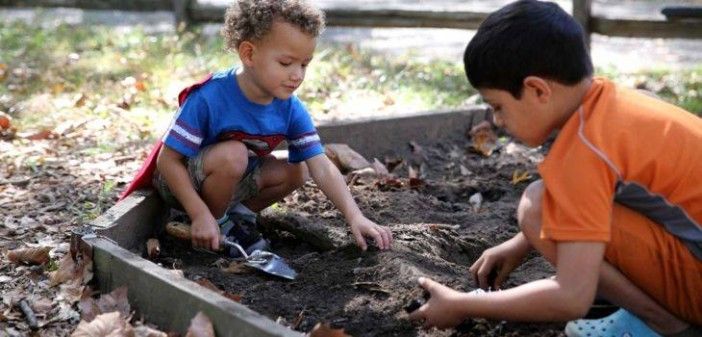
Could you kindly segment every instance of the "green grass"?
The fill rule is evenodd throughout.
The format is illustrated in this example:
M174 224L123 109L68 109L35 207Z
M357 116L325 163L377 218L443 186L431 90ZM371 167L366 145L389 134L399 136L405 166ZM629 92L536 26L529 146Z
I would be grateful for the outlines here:
M236 56L225 52L220 36L206 36L197 31L180 34L152 34L138 27L131 29L97 26L64 24L49 28L16 22L0 22L0 109L14 116L14 125L21 129L52 127L66 120L100 118L123 124L130 140L138 140L153 137L155 132L167 122L176 106L176 95L180 89L212 71L238 64ZM343 117L361 109L367 114L403 111L435 110L462 106L475 92L466 81L460 61L420 61L411 55L391 56L345 46L320 45L309 69L306 81L297 93L308 106L313 116L322 117L326 114ZM665 99L698 114L702 114L702 66L692 70L678 71L660 69L634 74L620 74L610 71L603 72L618 81L627 81L655 92ZM104 139L98 139L99 145L85 151L109 151L111 139L106 134Z

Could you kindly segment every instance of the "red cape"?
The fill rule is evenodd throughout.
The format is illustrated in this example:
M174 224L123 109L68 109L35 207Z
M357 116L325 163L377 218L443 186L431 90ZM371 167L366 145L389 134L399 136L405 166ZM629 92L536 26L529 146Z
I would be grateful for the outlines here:
M157 157L163 145L162 138L158 138L146 160L132 181L119 197L119 201L125 198L133 192L139 189L150 187L152 186L152 181L153 175L156 169L156 163ZM199 82L184 89L179 93L178 98L179 106L182 106L189 94L194 90L202 86L212 78L212 73Z

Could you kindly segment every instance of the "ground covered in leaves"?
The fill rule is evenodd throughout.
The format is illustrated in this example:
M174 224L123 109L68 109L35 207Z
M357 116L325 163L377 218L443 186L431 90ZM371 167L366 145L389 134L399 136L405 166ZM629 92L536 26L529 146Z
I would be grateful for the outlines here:
M250 308L298 331L308 332L320 321L351 336L560 336L564 324L522 324L479 320L471 321L458 330L423 330L408 320L404 308L410 301L421 296L416 280L420 276L426 276L461 290L469 291L475 288L467 269L484 250L513 236L518 230L515 215L516 202L527 184L537 178L534 163L541 158L542 153L505 141L489 158L471 149L471 141L465 139L437 144L411 143L382 160L390 175L348 174L347 179L353 195L366 216L392 229L395 240L393 250L381 252L374 248L362 253L355 245L343 217L312 182L289 196L284 201L263 212L260 222L273 244L272 250L286 259L299 274L295 281L282 280L242 267L238 261L194 251L181 241L162 237L162 256L155 260L165 266L178 266L188 278L225 292ZM552 270L541 257L532 256L510 276L506 287L549 276Z

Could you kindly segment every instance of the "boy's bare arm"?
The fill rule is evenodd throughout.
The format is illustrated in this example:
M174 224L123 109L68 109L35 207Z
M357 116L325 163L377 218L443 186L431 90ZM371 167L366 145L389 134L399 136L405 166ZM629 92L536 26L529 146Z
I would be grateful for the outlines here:
M183 161L183 155L175 151L164 145L161 150L157 159L157 167L159 172L164 178L168 185L170 190L183 207L189 216L192 222L191 232L193 247L198 247L213 250L219 250L219 228L216 221L205 203L195 190L192 184L188 173Z
M368 247L363 236L369 236L373 238L380 249L389 249L392 242L392 235L389 229L378 225L364 216L353 199L351 194L342 175L326 155L321 154L311 158L306 161L312 178L319 187L338 209L342 212L350 226L353 234L359 247L364 250Z
M431 293L430 301L409 316L413 319L424 319L427 326L434 326L445 328L457 325L466 318L479 317L491 319L517 321L565 321L579 318L585 315L594 298L597 287L600 267L602 263L606 244L599 242L564 242L558 244L557 274L555 278L535 281L511 289L481 294L460 293L428 279L421 279L420 284Z

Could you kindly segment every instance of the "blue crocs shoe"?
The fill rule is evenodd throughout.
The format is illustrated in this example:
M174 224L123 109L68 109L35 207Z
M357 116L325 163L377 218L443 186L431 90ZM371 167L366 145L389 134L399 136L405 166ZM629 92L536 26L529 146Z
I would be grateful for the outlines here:
M581 319L568 322L565 328L565 334L569 337L662 337L650 328L636 316L624 309L620 309L610 315L599 319Z
M264 251L269 249L270 244L261 234L256 228L256 222L252 222L248 219L240 217L232 217L232 213L227 220L220 225L220 231L227 239L240 245L247 254L251 254L253 251L258 250ZM223 251L227 256L235 258L242 257L241 252L235 247L229 247Z

